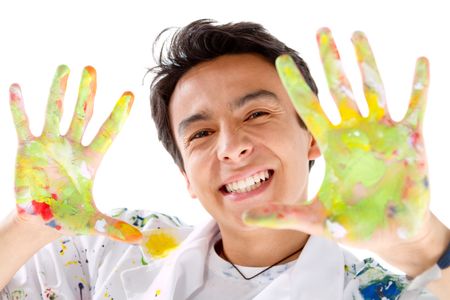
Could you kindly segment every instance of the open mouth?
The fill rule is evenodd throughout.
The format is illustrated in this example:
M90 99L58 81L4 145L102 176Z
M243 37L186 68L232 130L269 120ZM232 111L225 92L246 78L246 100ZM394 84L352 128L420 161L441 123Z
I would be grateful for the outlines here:
M270 169L269 170L261 171L241 180L235 181L222 186L219 190L225 194L230 194L232 193L237 194L246 193L258 189L262 185L269 181L272 177L275 171Z

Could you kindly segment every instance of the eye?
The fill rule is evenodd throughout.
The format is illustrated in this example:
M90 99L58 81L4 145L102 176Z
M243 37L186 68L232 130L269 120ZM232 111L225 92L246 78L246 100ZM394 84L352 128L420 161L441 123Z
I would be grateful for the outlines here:
M270 114L269 113L262 111L256 111L252 113L247 117L246 121L247 120L249 120L253 119L266 115Z
M195 139L202 138L208 136L212 133L210 130L202 130L195 132L190 138L189 136L189 141L191 141Z

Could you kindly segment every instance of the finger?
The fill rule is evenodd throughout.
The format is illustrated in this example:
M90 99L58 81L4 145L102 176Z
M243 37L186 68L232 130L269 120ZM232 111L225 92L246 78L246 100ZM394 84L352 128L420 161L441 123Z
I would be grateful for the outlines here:
M352 37L352 41L354 45L355 50L360 70L363 79L364 91L369 110L369 117L378 120L384 117L389 117L386 101L385 93L383 85L372 50L366 37L363 32L355 32Z
M320 201L314 200L311 204L305 205L290 205L274 203L256 207L249 210L244 213L243 218L244 223L248 225L256 226L274 229L289 229L298 230L309 234L320 235L324 235L324 226L326 219L326 215L325 210Z
M406 123L414 128L421 128L425 111L426 105L426 101L429 83L429 63L426 57L422 57L417 60L415 70L415 74L413 83L413 87L411 97L408 109L406 114L402 122Z
M88 65L83 71L81 80L79 88L78 98L74 113L71 124L68 131L67 136L70 139L77 142L80 142L87 125L91 118L93 110L93 106L96 90L96 72L94 68Z
M13 84L10 88L10 106L18 137L19 143L22 143L31 139L33 136L29 128L29 123L28 118L26 114L23 101L22 94L19 84Z
M329 28L321 28L317 34L317 41L319 46L322 62L330 91L339 110L343 122L355 119L362 117L356 103L349 83L346 77L340 60L340 56Z
M288 55L283 55L277 58L276 63L277 70L282 82L288 93L292 102L298 113L306 125L308 129L313 135L320 145L324 143L327 130L332 126L332 125L322 108L316 96L308 86L292 58Z
M120 130L129 114L132 105L134 100L134 95L130 92L125 92L122 96L118 101L110 116L104 123L100 129L98 133L92 142L89 146L89 149L96 152L96 153L103 154L107 151L113 140Z
M111 239L124 242L129 243L137 244L141 242L143 236L139 229L125 222L108 216L100 213L98 213L95 218L93 229L94 232L100 235L106 236Z
M62 114L63 110L63 100L67 84L67 81L70 71L68 67L64 65L61 65L57 68L50 91L47 107L46 117L43 134L52 137L59 135L59 127Z

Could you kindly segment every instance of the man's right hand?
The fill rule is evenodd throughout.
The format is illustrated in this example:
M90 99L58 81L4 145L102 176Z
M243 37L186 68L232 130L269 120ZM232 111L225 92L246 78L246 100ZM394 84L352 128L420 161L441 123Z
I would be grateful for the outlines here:
M69 73L69 68L63 65L58 67L51 87L43 133L38 137L33 136L29 128L28 119L25 112L20 88L17 84L13 84L10 89L10 101L13 118L15 123L19 140L19 146L17 156L15 187L17 208L20 221L34 225L39 224L50 226L63 233L78 234L98 234L107 236L112 239L132 243L138 243L142 238L141 232L129 224L105 215L98 211L93 200L92 193L93 181L98 167L104 155L127 118L132 105L134 96L131 92L125 92L118 101L110 116L104 123L91 144L87 146L81 145L81 140L87 125L92 115L94 98L96 89L96 73L94 68L88 67L84 68L79 90L78 100L70 127L66 135L60 135L59 127L63 109L63 100Z

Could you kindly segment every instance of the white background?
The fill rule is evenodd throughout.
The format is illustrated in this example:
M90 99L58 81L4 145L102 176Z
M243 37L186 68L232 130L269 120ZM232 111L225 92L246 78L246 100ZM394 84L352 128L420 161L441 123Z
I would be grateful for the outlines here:
M420 56L427 56L431 63L431 85L424 128L429 163L432 199L431 210L450 227L450 201L448 193L450 161L449 152L449 115L450 105L449 84L450 54L448 9L434 1L398 1L269 1L143 1L1 1L0 9L0 220L14 207L13 179L16 145L16 137L8 103L8 88L13 81L21 84L33 133L39 134L43 124L48 91L54 71L59 64L66 64L71 68L62 127L63 133L68 127L75 103L82 67L92 65L97 69L98 85L94 115L84 139L85 144L91 140L123 91L130 90L136 95L135 104L126 125L107 154L97 174L94 191L95 202L103 212L117 207L144 208L176 215L188 223L197 224L208 217L196 200L191 199L186 191L184 180L172 160L158 141L150 113L148 96L151 76L144 77L147 68L153 66L152 43L159 32L167 27L184 25L198 18L212 18L220 22L241 21L252 21L261 23L274 35L291 47L297 49L308 63L321 92L320 99L333 121L339 120L326 86L315 40L316 29L326 26L332 29L353 88L365 112L361 83L350 39L353 30L362 30L369 36L387 92L388 104L392 115L397 121L403 116L409 100L415 59ZM324 164L320 159L311 175L310 196L315 193L322 180Z

